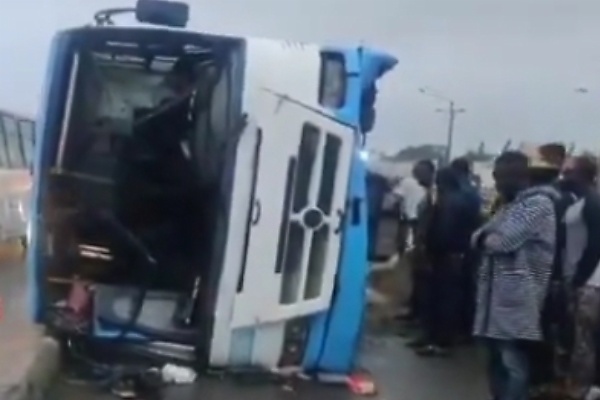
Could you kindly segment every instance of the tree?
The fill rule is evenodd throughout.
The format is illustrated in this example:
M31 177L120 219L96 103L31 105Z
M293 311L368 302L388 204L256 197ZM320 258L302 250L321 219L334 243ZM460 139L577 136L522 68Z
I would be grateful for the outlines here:
M445 146L440 145L428 144L416 146L409 146L402 149L398 151L395 155L391 157L393 161L402 162L410 161L412 162L424 159L436 160L443 156L445 151Z

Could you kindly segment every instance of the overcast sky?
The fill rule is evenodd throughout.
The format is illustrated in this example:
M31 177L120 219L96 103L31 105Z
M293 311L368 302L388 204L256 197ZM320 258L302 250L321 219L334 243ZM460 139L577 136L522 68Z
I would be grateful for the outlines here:
M352 43L359 41L394 54L399 60L399 66L382 81L376 128L369 141L372 147L387 149L426 142L444 142L447 118L433 111L444 104L418 93L418 87L429 86L456 100L467 112L459 117L456 124L456 144L458 148L476 147L480 140L486 140L490 146L500 146L507 140L575 140L581 145L600 147L600 0L212 0L192 0L192 27L205 30L313 41ZM0 0L3 7L0 17L0 107L33 114L37 109L49 41L56 30L89 22L93 11L100 7L133 4L135 0ZM581 86L589 88L589 95L576 94L574 89Z

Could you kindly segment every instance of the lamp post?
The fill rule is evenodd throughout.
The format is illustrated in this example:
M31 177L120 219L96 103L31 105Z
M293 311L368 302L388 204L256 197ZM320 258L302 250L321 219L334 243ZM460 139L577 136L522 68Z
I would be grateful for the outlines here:
M448 113L449 117L448 123L446 149L444 161L446 165L450 162L454 137L454 126L457 115L466 112L466 108L457 108L455 101L443 95L438 92L426 87L419 88L419 92L424 95L430 97L446 102L448 104L447 108L440 108L436 109L436 112Z

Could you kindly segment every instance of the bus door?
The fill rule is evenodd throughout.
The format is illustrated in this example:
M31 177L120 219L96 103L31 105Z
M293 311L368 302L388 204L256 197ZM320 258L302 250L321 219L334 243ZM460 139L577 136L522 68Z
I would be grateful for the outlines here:
M243 286L236 296L231 322L231 328L250 327L262 324L281 322L327 310L330 306L339 260L344 220L348 217L347 190L355 137L354 129L339 122L319 109L279 94L266 90L261 92L257 122L262 132L262 143L252 208L253 221L250 225L242 279Z

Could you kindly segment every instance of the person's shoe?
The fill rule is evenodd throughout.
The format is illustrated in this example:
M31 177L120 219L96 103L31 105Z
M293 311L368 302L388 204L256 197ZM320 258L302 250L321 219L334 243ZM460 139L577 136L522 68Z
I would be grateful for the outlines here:
M418 355L424 357L438 357L442 358L450 356L450 350L447 348L434 345L428 345L423 347L417 348L415 350Z

